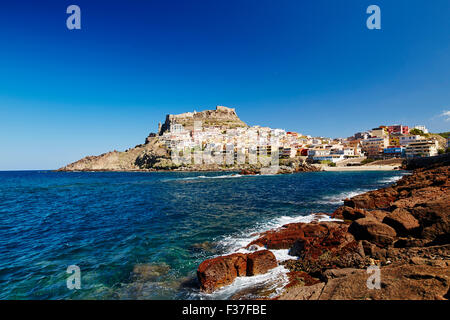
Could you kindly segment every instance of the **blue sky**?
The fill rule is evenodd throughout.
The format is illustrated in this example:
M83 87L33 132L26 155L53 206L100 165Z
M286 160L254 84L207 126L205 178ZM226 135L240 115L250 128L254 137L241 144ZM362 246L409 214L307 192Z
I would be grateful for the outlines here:
M409 125L424 124L434 132L450 131L450 122L441 114L450 109L450 4L448 0L421 1L407 0L384 1L347 0L343 1L193 0L61 1L18 1L0 3L0 170L39 169L55 169L84 156L98 154L112 150L124 150L143 142L148 133L156 130L158 121L163 121L166 114L209 109L219 105L235 107L240 118L251 125L266 125L318 136L342 137L383 124L403 123ZM381 8L382 30L366 29L366 7L375 3ZM81 30L67 30L66 25L66 7L75 3L81 7Z

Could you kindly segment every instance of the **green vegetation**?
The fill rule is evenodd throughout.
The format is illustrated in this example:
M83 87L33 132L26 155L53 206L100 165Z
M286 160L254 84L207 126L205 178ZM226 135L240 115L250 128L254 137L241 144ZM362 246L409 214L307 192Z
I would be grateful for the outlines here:
M438 133L438 135L440 135L442 137L447 139L450 135L450 132L441 132L443 133Z
M336 163L332 162L334 161L328 160L322 160L321 159L320 164L328 164L328 166L332 167L336 167Z
M361 163L362 165L370 163L375 161L375 159L372 159L368 158L361 161Z
M421 130L417 129L411 129L409 133L413 135L419 135L425 137L430 137L430 134L425 133Z

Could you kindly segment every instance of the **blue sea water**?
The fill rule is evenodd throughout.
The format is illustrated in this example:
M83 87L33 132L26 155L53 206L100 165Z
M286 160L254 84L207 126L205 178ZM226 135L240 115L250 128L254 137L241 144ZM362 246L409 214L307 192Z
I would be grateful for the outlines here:
M202 299L192 284L197 266L204 259L239 248L240 242L253 233L314 212L331 212L341 204L343 198L391 184L405 173L400 171L382 172L317 172L267 176L241 176L230 173L207 173L79 172L18 171L14 172L0 172L0 299ZM81 271L81 290L69 290L66 285L67 274L66 270L69 265L78 265ZM132 272L136 265L146 266L150 271L145 278L136 277Z

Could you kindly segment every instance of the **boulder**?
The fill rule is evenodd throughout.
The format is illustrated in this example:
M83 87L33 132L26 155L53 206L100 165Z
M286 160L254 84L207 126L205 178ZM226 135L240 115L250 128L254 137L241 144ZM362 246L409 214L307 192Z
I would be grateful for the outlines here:
M351 224L349 228L349 232L353 234L357 240L367 240L372 241L376 243L381 246L386 246L392 244L396 235L396 231L390 226L386 224L382 223L371 217L366 217L368 218L359 219L355 221Z
M197 276L199 280L201 289L203 291L209 293L226 285L230 284L239 276L246 276L247 270L247 261L246 254L236 253L225 256L221 256L203 261L199 266L197 272Z
M372 210L368 212L367 217L372 217L379 221L380 222L382 222L385 217L389 212L388 211L380 210Z
M421 235L422 238L436 241L436 243L450 243L450 193L438 199L417 205L410 209L411 214L418 220L422 228Z
M266 250L262 250L251 253L247 255L247 268L246 275L251 276L265 273L270 270L278 266L278 264L274 255L271 251Z
M408 235L413 234L417 232L420 226L418 220L413 217L408 211L404 209L399 208L394 210L394 211L390 213L383 219L383 223L387 224L394 228L398 235Z
M296 240L301 239L315 237L320 237L328 233L328 229L327 226L331 223L293 223L285 225L280 228L262 233L260 238L250 243L247 247L254 245L263 246L269 249L289 249L292 247Z
M389 208L392 203L397 199L398 195L398 191L392 187L388 187L388 188L372 191L344 200L344 205L352 208L371 209L378 209Z
M292 260L285 263L288 268L293 271L305 271L311 273L320 272L329 268L342 267L364 267L367 263L362 245L349 233L347 232L348 224L336 224L327 224L328 232L317 237L309 237L297 239L289 252L290 255L298 256L299 260Z
M333 218L341 219L346 220L351 220L353 221L367 216L367 211L363 209L351 208L353 207L346 206L342 206L335 210L331 216Z

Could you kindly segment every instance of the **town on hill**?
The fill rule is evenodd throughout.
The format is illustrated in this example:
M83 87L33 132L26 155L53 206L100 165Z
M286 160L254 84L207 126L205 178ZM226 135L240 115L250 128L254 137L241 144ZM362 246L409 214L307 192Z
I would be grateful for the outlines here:
M425 126L410 127L406 125L382 125L367 131L355 133L352 137L338 138L315 137L283 129L248 125L239 119L234 108L218 106L213 110L188 112L176 115L167 115L164 123L158 125L158 132L149 134L144 143L123 152L114 151L97 156L89 156L68 165L58 170L65 171L139 171L168 170L195 171L240 170L245 173L259 173L264 167L276 167L278 173L285 173L303 171L316 171L328 167L348 167L366 165L394 159L400 160L392 163L398 164L405 158L428 157L447 152L449 138L429 133Z

